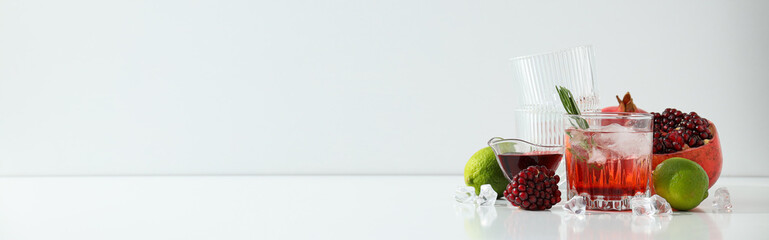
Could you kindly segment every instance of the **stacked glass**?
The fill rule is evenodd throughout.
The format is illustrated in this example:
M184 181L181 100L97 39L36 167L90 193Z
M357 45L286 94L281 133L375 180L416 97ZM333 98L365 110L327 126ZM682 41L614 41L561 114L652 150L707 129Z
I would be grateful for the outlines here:
M511 59L516 92L518 97L518 105L515 110L515 127L516 137L540 145L564 145L564 117L565 111L556 90L555 86L563 86L571 91L580 110L584 112L599 112L599 100L595 77L594 55L592 46L579 46L572 48L548 53L519 57ZM558 175L565 176L565 168L562 161L557 170Z

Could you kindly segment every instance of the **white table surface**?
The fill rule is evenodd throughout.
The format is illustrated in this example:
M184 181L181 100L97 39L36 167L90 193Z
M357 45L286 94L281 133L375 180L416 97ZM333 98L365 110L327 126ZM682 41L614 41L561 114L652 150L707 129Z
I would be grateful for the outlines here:
M729 186L735 208L730 213L716 212L710 205L712 198L707 199L694 211L674 213L670 218L635 217L629 212L590 212L584 217L576 217L563 211L560 204L548 211L526 211L513 208L505 200L498 200L496 206L477 210L473 207L455 204L452 196L455 187L462 184L462 176L155 176L129 177L0 177L0 239L325 239L600 239L769 239L769 178L722 178L710 192L721 186Z

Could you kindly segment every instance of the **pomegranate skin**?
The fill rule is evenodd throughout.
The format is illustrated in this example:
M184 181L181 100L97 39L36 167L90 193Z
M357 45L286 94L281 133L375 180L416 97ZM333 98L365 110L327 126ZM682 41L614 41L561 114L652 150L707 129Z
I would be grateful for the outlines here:
M653 164L652 169L655 169L657 165L663 161L673 157L682 157L693 161L699 164L707 172L709 179L709 187L712 187L719 177L722 169L723 160L720 143L720 139L715 126L712 122L709 122L709 128L714 137L708 143L702 146L688 149L678 152L662 154L653 154L652 162Z
M601 112L620 112L619 110L619 106L610 106L602 109ZM643 113L649 113L639 108L634 112Z

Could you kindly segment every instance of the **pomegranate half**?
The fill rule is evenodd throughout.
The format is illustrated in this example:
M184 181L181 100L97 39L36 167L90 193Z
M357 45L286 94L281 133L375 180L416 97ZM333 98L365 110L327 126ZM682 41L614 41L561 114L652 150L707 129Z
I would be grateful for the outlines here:
M709 129L713 136L712 139L706 140L704 145L698 147L688 148L677 152L657 154L657 153L653 154L652 162L653 164L652 169L655 169L657 165L666 160L673 157L682 157L693 161L699 164L707 172L709 179L709 187L712 187L719 177L721 172L723 162L719 136L716 129L715 125L709 121Z

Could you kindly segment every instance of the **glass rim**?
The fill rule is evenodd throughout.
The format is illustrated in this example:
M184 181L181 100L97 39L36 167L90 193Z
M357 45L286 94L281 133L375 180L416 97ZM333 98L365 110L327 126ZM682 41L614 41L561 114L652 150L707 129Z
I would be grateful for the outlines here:
M639 119L651 118L655 115L649 113L627 112L587 112L579 114L562 114L567 117L578 117L595 119L598 118L616 118Z
M565 148L565 146L563 145L545 145L533 143L529 141L517 138L512 138L492 137L487 143L487 145L491 146L491 145L499 142L508 141L517 141L521 142L538 147L547 148Z
M580 49L585 48L591 50L593 49L593 46L588 44L589 45L581 45L562 49L540 53L531 54L527 55L519 56L510 58L509 61L516 61L524 59L542 56L549 55L566 52L571 51L576 49Z

